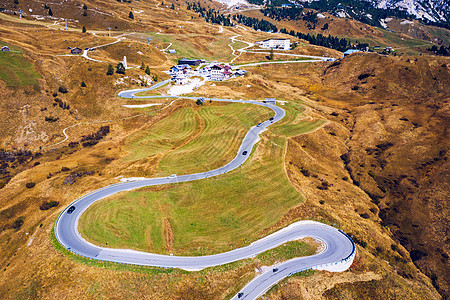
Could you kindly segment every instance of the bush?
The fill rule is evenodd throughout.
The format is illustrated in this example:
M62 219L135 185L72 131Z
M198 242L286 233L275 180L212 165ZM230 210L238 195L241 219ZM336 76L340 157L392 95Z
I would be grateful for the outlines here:
M17 229L21 228L21 227L24 223L24 219L26 219L22 216L20 217L14 221L13 225L11 226L15 229Z
M45 201L41 204L40 209L41 210L48 210L53 207L57 207L59 204L59 202L55 201L51 200L53 201L47 202L49 201Z
M114 69L112 65L110 64L109 63L108 68L106 75L113 75L114 71Z
M316 187L319 189L322 190L329 190L327 189L331 186L327 181L323 181L321 185Z
M66 172L71 170L67 167L62 167L61 170L62 172Z
M308 177L310 176L310 172L306 169L302 167L301 168L300 172L305 176Z
M81 87L86 87L86 85L84 81L81 82Z
M83 25L82 29L82 33L86 33L87 31L86 27Z
M35 185L35 183L33 182L28 182L27 184L26 182L26 187L29 188L33 188Z
M370 218L369 214L365 213L359 215L361 216L361 217L365 219L369 219Z
M121 74L125 74L125 69L126 71L125 67L122 62L119 62L116 67L116 73Z
M63 86L60 86L58 90L59 92L64 94L68 92L68 91L67 87Z

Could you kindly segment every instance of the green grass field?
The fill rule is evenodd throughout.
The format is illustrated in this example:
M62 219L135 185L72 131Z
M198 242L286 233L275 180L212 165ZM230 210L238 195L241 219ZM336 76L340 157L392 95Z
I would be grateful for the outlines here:
M35 85L37 85L40 83L36 80L41 77L35 69L34 65L27 60L22 54L14 51L6 52L0 52L0 79L4 80L7 86L12 87Z
M177 54L170 54L168 58L173 58L174 62L178 58L204 59L208 60L227 61L232 58L232 50L228 45L230 42L229 36L223 35L215 37L212 40L206 39L207 36L195 34L162 34L148 33L154 40L163 43L166 48L171 42L172 44L170 48L176 50ZM196 42L200 39L201 43Z
M273 114L271 110L264 107L234 103L218 106L213 103L206 102L204 106L192 108L184 108L145 130L133 136L126 142L125 149L131 153L125 160L134 161L159 153L164 155L158 165L156 176L164 176L172 174L187 174L204 171L220 167L233 158L242 140L249 128L264 120L269 119Z
M276 262L279 261L279 262L288 260L297 257L313 255L316 251L316 248L304 241L291 241L285 243L282 245L264 252L256 256L264 265L272 265Z
M129 248L158 253L167 253L164 229L164 221L169 220L173 233L173 252L178 255L202 255L227 251L247 244L264 236L262 231L277 222L289 209L302 203L304 199L291 185L285 174L283 157L287 139L285 132L290 136L300 134L313 129L322 124L301 121L296 123L295 116L301 116L301 106L297 104L285 104L288 116L284 122L265 132L269 142L261 141L251 153L249 159L242 167L223 175L195 182L167 185L158 190L145 188L116 195L96 203L83 214L80 220L79 229L85 239L99 245L105 245L107 240L112 248ZM205 120L205 127L202 131L203 137L197 136L196 142L186 144L187 150L208 146L212 148L232 148L233 143L239 145L240 141L229 127L222 127L230 120L244 118L242 122L251 122L243 116L238 117L238 106L234 115L226 116L220 110L228 111L234 104L208 110L203 108L196 113ZM167 161L167 167L177 173L176 169L188 170L191 163L198 163L188 157L190 152L180 151L170 159L178 160L177 163ZM222 153L228 149L217 150L212 152ZM178 112L188 115L195 112ZM220 137L210 136L214 133ZM174 117L182 118L175 113Z

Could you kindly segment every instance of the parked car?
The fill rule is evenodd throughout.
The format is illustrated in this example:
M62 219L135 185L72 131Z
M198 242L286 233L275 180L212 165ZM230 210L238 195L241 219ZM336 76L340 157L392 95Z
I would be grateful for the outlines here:
M242 155L243 153L243 155L247 155L248 152L247 151L243 151Z
M274 119L274 117L272 117L268 120L273 121Z
M278 268L274 268L273 270L273 274L274 273L278 271Z
M74 209L75 211L75 206L71 206L68 210L67 213L69 214L73 213Z
M173 174L167 177L170 179L175 178L178 176L175 174Z
M262 123L260 123L256 125L258 126L256 127L260 127L262 124Z
M243 294L244 293L240 292L238 294L238 298L242 298Z

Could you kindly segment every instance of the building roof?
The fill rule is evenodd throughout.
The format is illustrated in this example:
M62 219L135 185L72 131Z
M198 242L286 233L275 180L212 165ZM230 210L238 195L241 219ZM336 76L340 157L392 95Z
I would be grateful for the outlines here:
M287 41L285 40L290 41L290 39L267 39L262 41L258 41L255 43L260 43L270 41L272 40L277 41Z

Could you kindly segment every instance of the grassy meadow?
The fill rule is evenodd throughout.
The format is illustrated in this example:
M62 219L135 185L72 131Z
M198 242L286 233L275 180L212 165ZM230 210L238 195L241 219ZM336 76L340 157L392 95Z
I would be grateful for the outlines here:
M130 153L124 160L129 161L137 161L153 155L161 156L155 176L164 176L172 174L188 174L217 168L225 164L234 157L242 140L249 128L262 121L270 118L274 114L271 110L265 107L235 103L223 105L216 105L208 102L203 106L186 107L163 119L152 126L130 137L125 143L125 150Z
M248 161L240 168L226 174L205 180L147 188L118 194L96 203L83 214L80 220L79 229L84 238L98 245L105 245L107 240L111 248L127 248L158 253L174 253L178 255L201 255L224 252L247 244L264 236L263 230L272 226L291 208L303 202L303 197L294 189L285 175L284 166L284 153L288 136L304 133L320 126L322 122L298 121L294 119L301 114L301 106L294 104L285 104L288 115L285 121L264 133L262 139L251 153ZM218 163L210 163L211 168L218 167L223 164L228 153L233 156L242 139L247 127L255 124L251 113L247 119L241 111L246 109L245 104L210 107L204 107L194 113L191 108L186 108L170 116L176 120L186 117L185 123L179 124L178 133L182 140L196 130L190 129L196 122L193 114L197 114L204 124L198 136L161 159L160 169L167 174L175 173L179 174L205 170L204 162L210 159ZM156 133L147 142L151 153L165 150L167 146L150 141L163 141L169 138L169 134L157 137ZM154 124L159 129L154 132L166 133L167 124L174 124L169 120L161 120L162 124ZM147 136L143 131L140 140L145 140ZM243 124L240 129L233 128L237 124ZM168 143L175 143L176 139L168 139ZM133 141L138 146L139 138ZM199 158L195 158L193 153L197 153ZM150 127L147 135L152 132ZM265 111L259 111L264 115Z
M14 51L6 52L0 51L0 79L4 80L7 86L10 87L37 85L39 84L37 80L40 76L35 69L32 63L27 60L23 55L24 54Z

